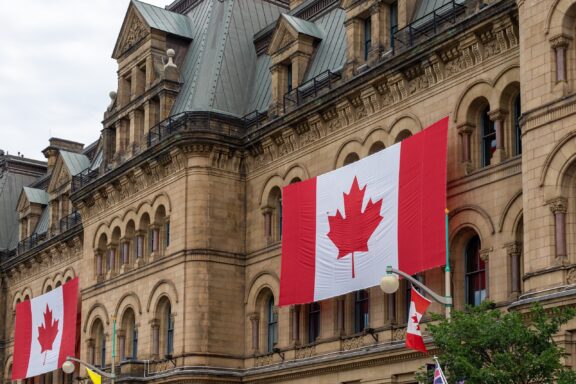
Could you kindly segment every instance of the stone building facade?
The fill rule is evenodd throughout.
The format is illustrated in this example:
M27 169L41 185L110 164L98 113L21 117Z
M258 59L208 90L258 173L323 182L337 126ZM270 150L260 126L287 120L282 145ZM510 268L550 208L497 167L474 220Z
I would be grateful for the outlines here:
M397 143L445 116L449 116L448 171L449 244L455 306L460 309L488 298L504 309L523 310L536 300L548 306L572 305L576 299L575 117L576 89L576 0L462 0L458 1L370 0L176 0L164 9L131 0L112 57L118 61L118 86L104 115L101 139L86 148L71 141L52 139L46 151L48 175L23 189L14 208L18 212L20 244L1 261L3 299L0 303L4 330L0 346L2 380L9 381L12 360L14 306L21 301L41 294L79 275L81 290L80 358L109 370L111 366L112 322L118 323L116 367L121 381L178 382L415 383L414 373L431 358L404 348L409 287L404 281L396 295L385 295L376 287L316 303L278 308L281 245L282 187L338 168ZM568 351L565 364L576 368L576 324L573 320L556 338ZM444 293L444 273L439 267L416 276L437 292ZM30 381L68 384L73 378L57 372ZM432 339L425 339L430 350L435 351ZM430 310L443 312L436 303Z

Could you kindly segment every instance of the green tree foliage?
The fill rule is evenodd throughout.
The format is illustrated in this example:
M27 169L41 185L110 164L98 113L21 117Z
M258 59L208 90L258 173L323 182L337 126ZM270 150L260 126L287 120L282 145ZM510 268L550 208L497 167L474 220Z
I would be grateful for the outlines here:
M534 305L529 314L522 314L516 311L504 312L494 308L493 304L486 302L478 307L469 308L465 311L454 311L450 322L443 318L435 324L431 324L428 328L440 353L440 361L451 384L465 378L465 384L531 384L556 382L560 384L576 383L576 373L562 365L564 350L554 343L553 335L558 333L560 327L576 315L576 308L568 307L545 310L541 305Z

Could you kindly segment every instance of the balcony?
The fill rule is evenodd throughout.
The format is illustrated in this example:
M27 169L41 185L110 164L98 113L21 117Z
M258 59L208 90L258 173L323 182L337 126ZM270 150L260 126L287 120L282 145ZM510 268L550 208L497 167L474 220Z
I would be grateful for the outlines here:
M81 216L79 212L75 211L73 212L67 216L61 219L59 223L59 227L60 233L62 233L80 224L81 222Z
M392 47L395 54L403 52L429 39L463 20L467 15L467 7L462 0L453 0L451 1L407 25L407 26L394 32L394 36L392 40Z
M76 227L81 224L81 216L79 212L75 211L60 220L58 228L58 233L45 232L39 234L35 234L19 242L17 248L17 255L25 253L48 240L56 236Z
M285 94L283 100L283 109L284 113L296 107L305 102L318 96L319 93L324 90L330 90L334 84L336 82L341 79L340 73L334 72L328 70L321 73L315 77L303 83L299 86L291 91Z

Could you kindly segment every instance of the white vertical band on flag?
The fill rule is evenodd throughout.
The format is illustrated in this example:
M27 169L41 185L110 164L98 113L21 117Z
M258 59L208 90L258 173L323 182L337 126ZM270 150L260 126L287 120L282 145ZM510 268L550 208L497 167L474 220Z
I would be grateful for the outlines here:
M398 196L401 142L395 145L347 166L317 177L316 200L317 221L316 228L316 260L314 300L319 300L377 285L385 273L387 264L397 268L398 264ZM339 250L331 239L326 236L330 231L329 216L334 216L338 209L344 217L344 195L349 193L355 177L357 177L360 189L366 187L362 208L364 211L370 199L374 203L382 199L381 212L382 220L368 241L368 252L355 252L355 278L351 278L352 262L351 255L338 259Z
M40 374L58 369L59 353L64 324L64 310L63 289L61 286L45 294L31 300L32 326L32 339L29 362L28 366L27 377L36 376ZM52 349L41 353L41 344L38 342L39 332L38 328L42 326L48 327L52 324L46 324L44 316L47 305L52 313L52 318L54 321L58 320L58 332L52 345Z

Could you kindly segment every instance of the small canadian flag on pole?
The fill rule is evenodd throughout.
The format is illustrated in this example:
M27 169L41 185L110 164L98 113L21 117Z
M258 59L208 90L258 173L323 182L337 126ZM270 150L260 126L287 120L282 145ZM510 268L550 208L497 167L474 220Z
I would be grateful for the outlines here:
M77 317L78 277L45 294L18 304L16 308L14 354L12 374L12 380L19 380L49 372L60 368L68 356L75 356L75 345Z
M388 266L399 269L411 275L443 265L445 261L446 165L448 118L444 118L399 143L344 167L285 187L283 191L282 257L279 305L286 305L313 302L378 285Z
M420 329L420 321L427 308L431 302L425 298L416 290L412 286L411 295L410 307L407 325L406 342L406 347L426 353L427 352Z

